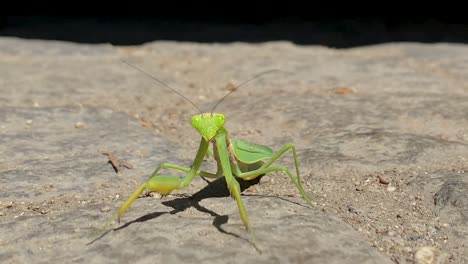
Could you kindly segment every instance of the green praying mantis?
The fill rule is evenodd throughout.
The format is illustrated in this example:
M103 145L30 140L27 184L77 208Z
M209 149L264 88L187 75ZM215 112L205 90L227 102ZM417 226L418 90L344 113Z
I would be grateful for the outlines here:
M219 103L244 84L264 74L279 70L272 70L258 74L233 89L217 102L210 113L203 113L198 106L177 91L162 82L148 73L123 60L121 61L146 75L160 84L176 93L192 104L200 112L191 117L191 124L199 133L201 137L194 161L190 167L169 163L163 163L158 166L147 180L141 184L117 211L111 220L116 219L120 224L120 219L123 214L140 194L145 190L151 190L164 196L170 194L173 190L186 188L196 176L208 178L219 178L224 176L230 194L237 204L241 219L249 234L251 242L255 245L255 237L252 227L249 222L241 196L240 185L236 178L249 181L270 172L283 172L287 174L304 199L309 205L313 206L301 184L298 161L295 146L291 143L283 145L277 152L266 146L231 138L227 130L224 126L226 119L222 113L213 113ZM295 167L295 176L291 173L288 167L273 163L288 150L292 151ZM213 156L217 164L217 171L213 173L205 171L199 169L207 153ZM161 175L157 173L163 168L183 172L186 176ZM212 143L212 149L208 148Z

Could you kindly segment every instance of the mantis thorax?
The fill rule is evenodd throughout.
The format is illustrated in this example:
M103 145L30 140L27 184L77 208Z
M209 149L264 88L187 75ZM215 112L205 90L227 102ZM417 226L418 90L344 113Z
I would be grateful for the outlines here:
M220 128L224 126L225 120L225 115L218 113L203 113L201 114L193 115L191 119L191 123L194 128L209 142L216 134Z

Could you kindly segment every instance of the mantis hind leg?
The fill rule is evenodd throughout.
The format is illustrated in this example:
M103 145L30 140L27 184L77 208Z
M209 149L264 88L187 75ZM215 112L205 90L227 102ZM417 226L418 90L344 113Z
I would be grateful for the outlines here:
M260 175L265 174L269 172L280 171L286 173L298 190L303 198L309 205L313 206L313 205L310 199L307 195L302 186L301 182L299 169L297 156L294 144L285 144L280 150L273 154L273 156L259 168L255 170L250 171L241 173L237 176L245 180L252 180ZM278 165L276 166L270 166L287 151L291 149L295 165L296 172L296 176L295 178L287 167Z

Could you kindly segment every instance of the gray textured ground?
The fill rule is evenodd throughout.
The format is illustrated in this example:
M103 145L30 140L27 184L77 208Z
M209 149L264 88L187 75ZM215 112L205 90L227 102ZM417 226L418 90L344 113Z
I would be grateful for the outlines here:
M468 47L464 45L399 43L342 50L313 46L296 46L286 42L259 44L205 44L158 42L132 47L119 47L1 38L0 46L0 261L8 263L117 262L151 263L155 260L224 263L252 261L277 263L411 263L422 247L429 247L442 263L467 263L468 173ZM233 136L278 148L288 142L296 143L305 187L317 204L316 208L306 208L288 178L280 173L270 174L244 192L243 198L260 247L264 251L261 255L249 244L234 201L230 198L222 180L207 183L198 178L187 188L160 199L142 194L123 217L121 225L88 245L105 220L160 162L166 161L189 166L195 154L199 137L189 123L190 115L197 112L189 103L120 62L118 58L124 58L157 76L208 111L225 94L230 83L237 84L264 70L279 68L288 72L266 75L228 97L216 110L227 114L226 126ZM123 169L116 175L103 150L131 163L133 169ZM292 166L289 153L279 162ZM213 168L213 162L208 160L206 168Z

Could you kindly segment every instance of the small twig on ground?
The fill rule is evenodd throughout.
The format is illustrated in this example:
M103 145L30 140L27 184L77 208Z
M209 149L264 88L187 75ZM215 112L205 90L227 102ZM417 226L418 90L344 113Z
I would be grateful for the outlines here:
M109 161L113 167L116 173L120 173L118 172L122 169L119 167L124 167L129 169L133 169L133 165L132 165L125 160L117 158L117 157L108 151L101 151L102 154L107 156Z

